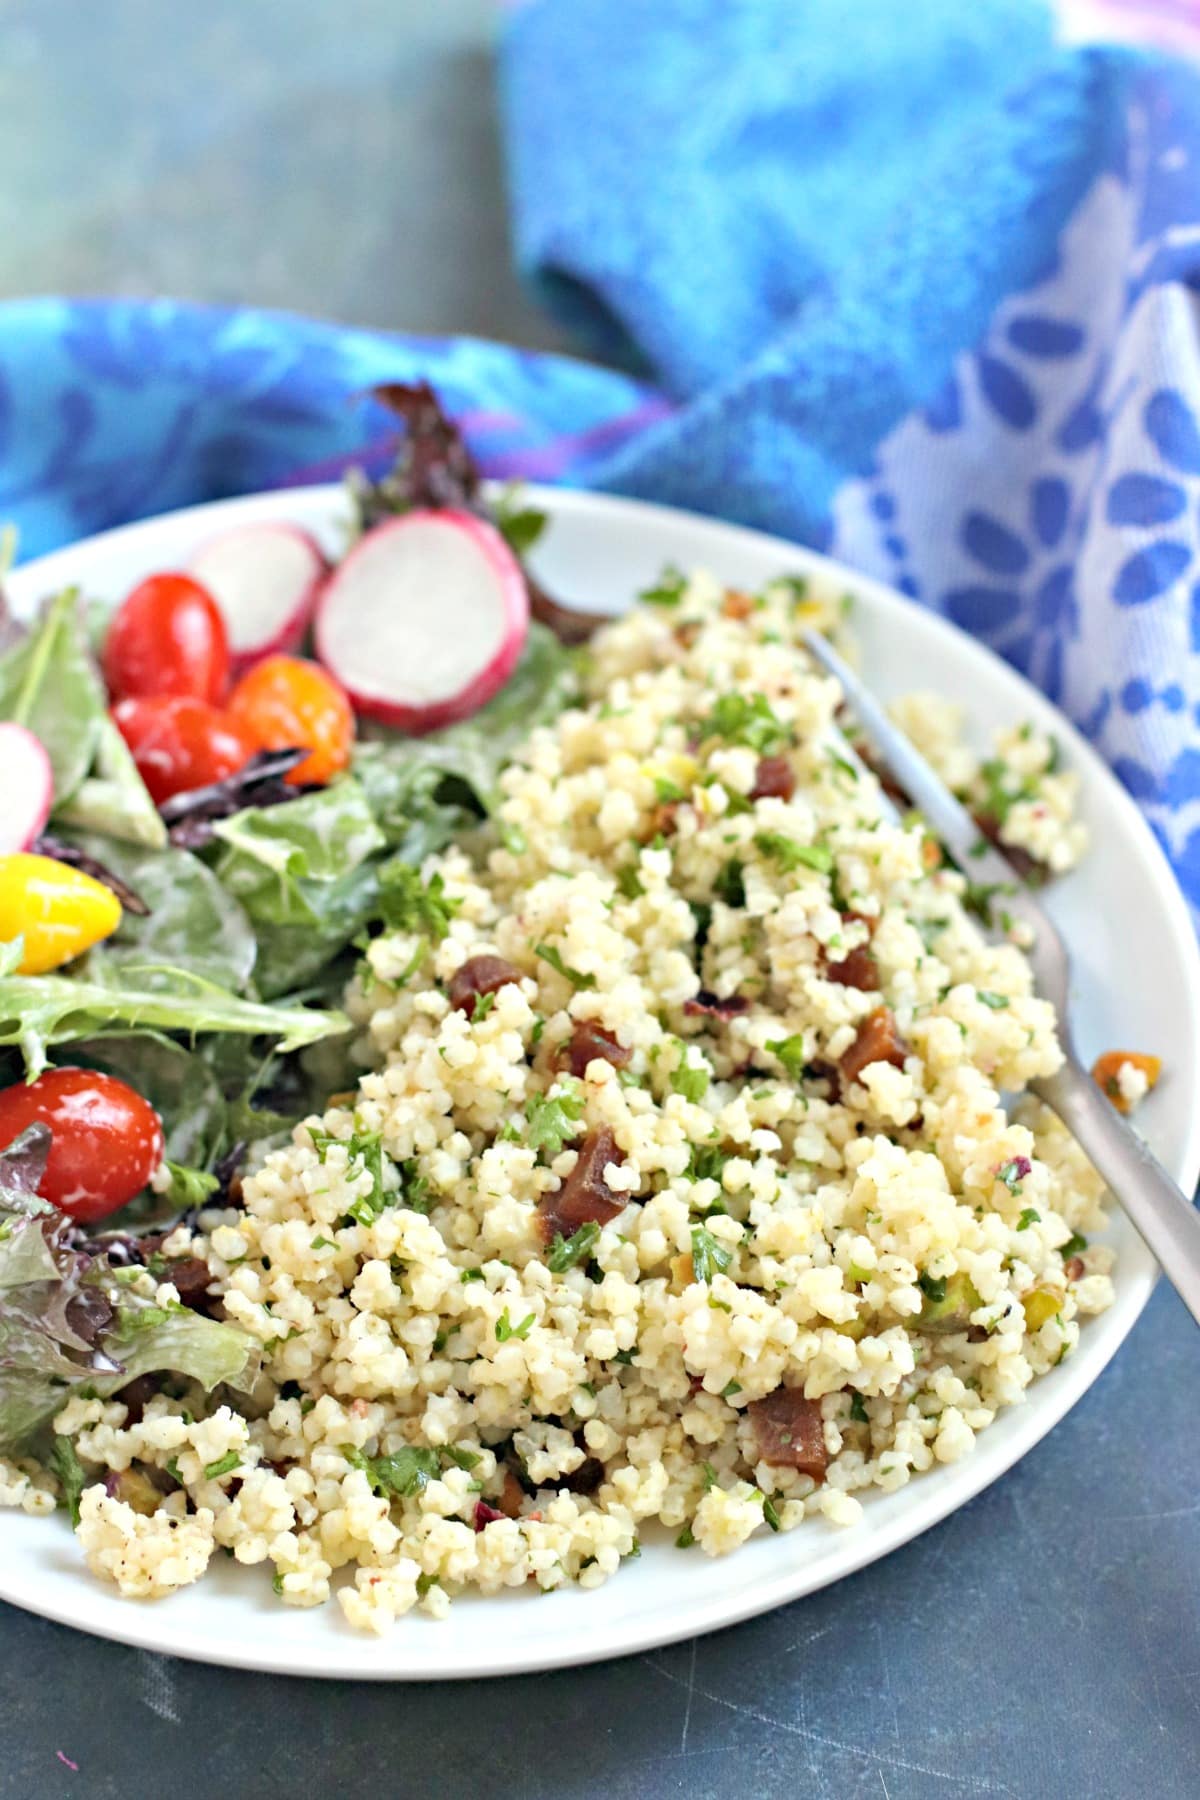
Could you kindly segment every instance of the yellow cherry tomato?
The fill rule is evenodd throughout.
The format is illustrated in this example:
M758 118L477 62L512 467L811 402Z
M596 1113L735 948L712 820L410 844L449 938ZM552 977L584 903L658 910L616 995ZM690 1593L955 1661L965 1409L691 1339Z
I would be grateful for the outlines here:
M23 939L24 951L18 972L37 976L62 966L112 934L121 922L122 908L112 890L88 875L52 858L25 852L0 857L0 942Z

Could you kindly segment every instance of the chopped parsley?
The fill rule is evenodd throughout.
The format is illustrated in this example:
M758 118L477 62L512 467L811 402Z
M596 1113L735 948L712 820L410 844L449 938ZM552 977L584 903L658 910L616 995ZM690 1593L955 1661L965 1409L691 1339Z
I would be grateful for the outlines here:
M756 833L754 843L761 853L777 863L785 872L791 872L802 866L823 874L830 874L834 867L834 855L825 845L803 845L785 834L772 831Z
M668 804L686 801L688 797L686 790L677 783L664 776L655 775L654 780L654 786L657 801L662 804Z
M770 754L783 748L790 740L791 734L772 710L764 696L729 693L719 698L704 725L706 735L718 736L731 743L742 744L762 755Z
M166 1159L165 1166L171 1181L165 1197L171 1206L182 1209L200 1206L220 1185L217 1177L209 1172Z
M641 880L637 863L624 864L616 873L616 883L618 891L625 899L632 900L643 896L646 890Z
M429 1482L440 1474L439 1458L434 1450L406 1445L392 1453L373 1459L360 1449L352 1446L343 1447L342 1454L351 1466L365 1473L373 1490L378 1494L386 1496L413 1497L421 1493Z
M1080 1234L1074 1233L1060 1249L1060 1255L1065 1260L1084 1251L1088 1248L1088 1240Z
M702 1100L708 1089L710 1077L706 1067L682 1061L679 1066L673 1070L669 1078L672 1090L692 1103L697 1103Z
M600 1236L600 1225L594 1220L583 1223L567 1240L557 1234L546 1258L547 1266L552 1273L562 1273L589 1257Z
M936 1278L922 1272L918 1277L918 1285L927 1299L934 1304L939 1304L945 1300L949 1277Z
M714 1145L694 1145L691 1152L688 1168L686 1172L689 1178L695 1181L710 1180L721 1183L725 1166L730 1159L729 1154Z
M1006 996L987 990L977 990L977 997L979 1001L991 1010L1004 1010L1010 1006L1010 999Z
M566 964L560 952L554 947L545 943L540 943L534 946L536 955L572 984L577 989L593 989L597 986L595 976L577 970Z
M675 1540L675 1547L682 1550L692 1547L696 1541L690 1524L682 1529Z
M1035 1208L1027 1207L1020 1214L1018 1221L1017 1230L1024 1230L1041 1220L1041 1215Z
M506 486L492 506L492 519L516 557L522 558L532 549L541 536L548 522L548 515L542 510L522 504L520 484L513 483Z
M703 1462L701 1466L705 1493L709 1491L718 1484L718 1474L709 1462Z
M477 995L474 1001L470 1022L474 1024L482 1022L494 1008L496 1001L496 992L490 992Z
M857 1390L852 1390L849 1415L851 1420L857 1423L868 1424L869 1419L862 1396Z
M434 874L428 883L423 883L416 868L399 858L384 864L379 871L379 911L388 929L413 931L429 943L437 944L446 936L451 918L461 909L462 899L446 896L442 875Z
M526 1144L536 1151L546 1151L551 1158L559 1154L568 1140L578 1136L585 1104L576 1082L568 1077L559 1081L560 1092L553 1094L534 1094L527 1100L525 1109L527 1122Z
M673 607L679 604L688 586L688 577L673 564L666 564L663 569L656 583L650 587L640 592L639 599L645 603L666 607Z
M803 1076L807 1061L804 1037L802 1033L795 1033L783 1039L769 1041L765 1046L766 1050L778 1058L788 1075L797 1081Z
M462 1271L460 1278L460 1283L465 1284L474 1281L481 1281L485 1280L484 1270L480 1267L475 1267Z
M632 1365L634 1358L637 1353L637 1347L619 1350L611 1360L616 1363L628 1366Z
M721 1391L721 1397L727 1399L742 1391L742 1385L735 1380L730 1380Z
M743 864L737 858L731 858L722 867L713 882L713 892L715 897L731 908L743 908L746 903Z
M237 1450L231 1449L218 1459L206 1465L203 1471L205 1480L217 1480L232 1472L240 1466L241 1459L240 1454Z
M507 1307L505 1307L495 1325L495 1339L502 1343L514 1338L525 1340L536 1319L535 1313L531 1312L518 1324L513 1324L510 1320Z
M726 1271L732 1262L732 1251L724 1245L704 1226L694 1226L691 1231L693 1276L697 1282L710 1282L716 1273Z
M777 1509L770 1497L762 1495L762 1504L764 1519L771 1531L778 1533L781 1529L781 1523Z
M281 1571L276 1570L272 1578L272 1587L275 1594L281 1597L284 1593L284 1579Z

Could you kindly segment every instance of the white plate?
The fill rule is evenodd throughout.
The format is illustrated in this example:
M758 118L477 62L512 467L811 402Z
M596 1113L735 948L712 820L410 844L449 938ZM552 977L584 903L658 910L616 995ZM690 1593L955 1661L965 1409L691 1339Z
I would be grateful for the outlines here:
M350 1632L336 1604L301 1612L278 1604L263 1570L243 1570L219 1556L202 1582L164 1601L134 1604L88 1574L63 1523L10 1512L0 1517L0 1597L55 1620L151 1650L265 1671L340 1677L427 1679L513 1673L588 1662L689 1637L758 1614L856 1571L938 1522L1002 1474L1055 1424L1095 1380L1140 1315L1154 1284L1156 1265L1121 1216L1111 1230L1119 1255L1113 1308L1085 1325L1078 1353L1031 1388L1025 1404L1001 1414L966 1461L917 1477L901 1491L869 1499L863 1524L843 1532L814 1520L782 1538L764 1535L720 1561L655 1542L599 1591L456 1600L445 1623L410 1614L383 1640ZM1082 807L1094 844L1082 870L1053 886L1049 905L1075 951L1080 1045L1090 1055L1112 1046L1142 1047L1162 1055L1167 1073L1138 1120L1160 1158L1190 1193L1200 1170L1200 1110L1193 1104L1200 1074L1200 957L1184 903L1156 842L1131 801L1081 737L1017 674L957 630L895 594L781 541L667 509L570 491L544 490L535 495L553 519L536 564L549 588L583 606L616 611L667 562L705 567L729 583L749 588L782 571L803 571L854 588L867 675L884 694L932 687L969 701L979 731L1027 717L1058 734L1068 762L1082 776ZM285 518L306 526L336 552L345 527L342 490L332 487L288 491L194 508L108 533L18 569L7 585L18 608L71 581L100 598L115 599L147 572L182 565L205 535L238 521Z

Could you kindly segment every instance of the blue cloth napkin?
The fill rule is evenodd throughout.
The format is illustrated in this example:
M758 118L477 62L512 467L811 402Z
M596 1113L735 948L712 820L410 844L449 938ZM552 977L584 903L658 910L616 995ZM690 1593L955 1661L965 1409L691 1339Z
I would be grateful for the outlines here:
M379 409L350 399L374 381L426 375L442 389L488 472L615 488L735 518L826 548L975 632L1030 675L1083 726L1146 810L1194 904L1200 905L1200 363L1200 77L1181 65L1113 50L1062 51L1036 0L854 0L534 0L511 17L502 50L502 92L519 259L543 296L616 371L464 340L434 342L324 326L283 315L152 303L32 301L0 307L0 513L17 519L26 556L100 527L194 500L338 473L350 459L387 460L392 428Z

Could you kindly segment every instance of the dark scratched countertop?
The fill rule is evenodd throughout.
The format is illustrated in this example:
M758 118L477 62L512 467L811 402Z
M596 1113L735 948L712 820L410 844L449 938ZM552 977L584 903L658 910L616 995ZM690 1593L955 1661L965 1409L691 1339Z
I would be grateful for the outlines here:
M1161 1286L1124 1350L1074 1412L1011 1473L950 1519L872 1568L773 1614L693 1643L562 1674L413 1687L301 1682L192 1665L112 1645L0 1606L2 1800L295 1796L647 1800L747 1795L828 1800L985 1800L989 1797L1190 1800L1200 1793L1200 1451L1195 1401L1200 1343L1180 1302ZM2 0L0 13L0 296L45 291L151 293L282 306L363 323L434 332L465 331L553 348L563 341L523 295L509 269L490 68L491 7L480 0L216 0L189 9L151 0Z

